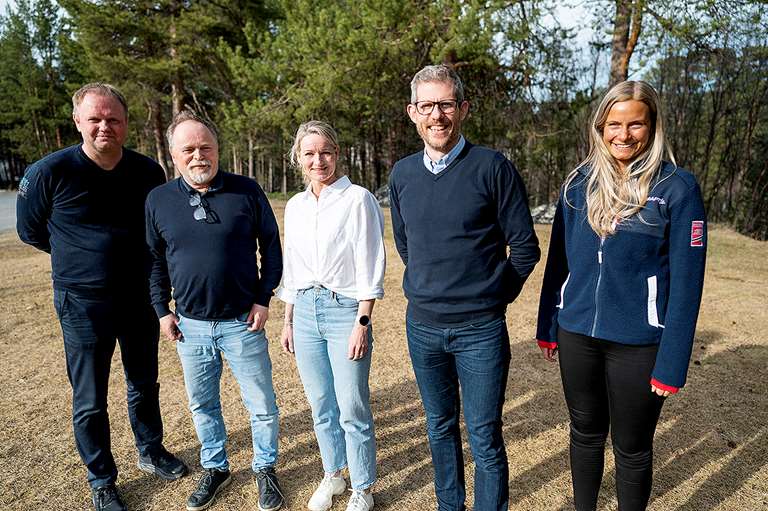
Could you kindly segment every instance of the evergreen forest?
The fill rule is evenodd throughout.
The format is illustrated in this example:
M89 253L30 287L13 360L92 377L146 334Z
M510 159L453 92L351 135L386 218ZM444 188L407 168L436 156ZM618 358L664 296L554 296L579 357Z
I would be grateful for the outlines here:
M586 127L593 109L609 85L628 78L646 80L656 87L663 99L668 136L679 165L695 172L701 184L710 221L723 223L760 240L768 237L768 2L756 0L444 0L9 0L0 16L0 187L15 188L27 165L49 153L80 140L71 119L71 94L84 83L103 80L120 88L129 99L131 133L127 144L161 162L169 177L174 176L164 132L174 113L189 107L215 122L220 132L222 169L256 178L267 192L289 193L302 187L301 175L289 166L286 156L298 124L310 119L328 120L340 132L343 170L356 182L374 191L385 185L393 163L422 145L405 111L411 76L425 64L444 63L454 66L463 79L472 111L463 131L470 141L500 149L517 165L527 185L532 206L553 202L564 178L587 153Z

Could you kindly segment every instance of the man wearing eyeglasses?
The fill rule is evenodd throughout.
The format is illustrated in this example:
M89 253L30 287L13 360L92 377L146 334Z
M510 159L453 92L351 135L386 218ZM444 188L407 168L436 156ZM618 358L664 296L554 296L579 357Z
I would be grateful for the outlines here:
M424 150L398 161L390 174L390 203L396 247L406 266L403 285L408 302L406 329L409 350L426 415L427 431L432 455L435 490L440 511L465 510L464 464L459 425L462 395L466 429L475 464L474 489L474 511L508 510L508 466L502 433L502 413L510 359L510 349L505 317L506 306L516 298L541 255L529 211L525 186L511 162L497 151L469 143L460 132L469 110L460 78L451 67L441 65L425 67L414 76L407 111L424 143Z
M116 488L118 470L110 448L110 429L107 401L111 361L118 341L127 390L128 415L139 456L139 468L168 480L178 479L188 471L183 462L165 450L162 444L163 432L159 403L158 366L158 323L149 301L148 285L149 255L144 239L144 203L149 191L165 182L164 171L155 161L123 147L128 131L128 111L126 99L115 87L104 83L89 83L73 94L73 119L83 142L50 154L29 167L21 183L17 201L17 229L21 240L51 255L54 304L62 329L67 372L72 389L73 436L85 467L96 511L120 511L126 508Z
M218 493L231 482L230 468L225 448L226 432L221 409L219 384L225 357L240 388L242 398L250 416L253 452L252 468L259 490L258 506L261 511L277 510L285 503L275 472L278 450L278 412L272 382L272 368L264 329L271 297L282 276L282 257L276 220L264 192L254 180L218 170L219 150L215 127L211 123L188 110L176 116L166 132L173 163L182 176L152 191L146 201L147 240L153 260L150 283L151 298L164 335L175 342L182 366L192 418L201 447L200 456L204 472L186 505L189 511L201 510L210 506ZM176 313L169 310L172 289Z

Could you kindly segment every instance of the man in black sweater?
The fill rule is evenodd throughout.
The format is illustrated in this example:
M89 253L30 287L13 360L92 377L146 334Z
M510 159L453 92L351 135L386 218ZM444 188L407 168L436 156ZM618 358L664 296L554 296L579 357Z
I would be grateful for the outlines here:
M411 83L411 102L406 109L425 145L424 150L398 161L390 174L390 196L393 230L397 249L406 266L403 285L408 302L406 325L409 350L427 419L427 432L432 454L436 495L440 511L465 510L464 466L459 426L460 405L459 388L463 397L465 421L475 464L474 511L495 511L508 509L508 466L502 433L502 413L511 352L505 320L506 305L515 299L540 256L523 182L511 162L497 151L470 144L461 134L461 125L469 111L459 76L448 66L427 66L416 74Z
M200 455L204 473L187 503L187 510L192 511L208 508L216 496L231 480L225 444L226 437L219 392L223 356L227 361L240 387L243 401L250 414L253 450L252 468L259 488L259 510L268 511L279 509L284 501L274 469L277 460L278 412L272 382L271 363L264 331L270 299L282 276L282 257L276 220L265 195L257 183L250 178L218 171L218 143L214 126L191 112L183 111L175 117L167 132L171 155L181 177L153 190L146 202L147 241L152 254L151 299L164 334L175 341L183 369L189 404L201 448ZM175 314L169 310L172 288L175 301Z
M91 83L78 90L73 97L73 118L83 142L52 154L30 166L21 182L17 202L17 231L22 241L51 254L54 303L62 328L68 375L73 391L73 425L77 449L87 468L94 506L97 510L118 511L126 509L115 487L117 468L110 449L110 432L107 408L108 380L116 339L119 343L127 387L128 414L139 455L139 468L171 481L186 474L186 466L162 447L163 432L159 406L158 363L158 322L150 305L148 288L149 256L144 237L144 202L150 190L165 182L164 171L155 161L123 147L127 132L127 104L121 93L108 84Z

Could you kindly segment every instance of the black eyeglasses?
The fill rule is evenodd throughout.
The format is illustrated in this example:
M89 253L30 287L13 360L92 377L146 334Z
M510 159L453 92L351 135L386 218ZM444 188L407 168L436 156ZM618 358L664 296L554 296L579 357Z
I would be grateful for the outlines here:
M456 100L444 100L439 102L427 101L418 101L413 103L418 113L422 115L431 115L436 105L443 114L450 114L456 111L459 102Z
M202 220L206 220L208 216L208 205L206 200L198 193L189 196L189 205L196 208L193 213L194 219L198 221Z

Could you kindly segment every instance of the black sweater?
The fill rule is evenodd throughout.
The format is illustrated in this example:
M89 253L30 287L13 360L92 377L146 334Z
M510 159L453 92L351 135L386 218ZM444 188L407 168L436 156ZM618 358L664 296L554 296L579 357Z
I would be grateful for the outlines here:
M130 292L147 296L147 282L149 270L149 255L144 238L144 202L149 191L165 181L164 171L155 161L133 151L124 148L122 159L114 169L108 171L101 168L86 156L79 144L53 153L30 166L21 182L17 202L17 231L22 241L51 254L53 284L55 288L96 293Z
M434 326L466 324L493 319L503 314L507 304L515 299L540 256L537 237L534 232L524 185L513 165L500 152L467 143L454 162L437 175L430 173L423 164L423 151L397 161L390 176L390 195L393 230L398 251L406 266L403 286L408 302L408 317Z
M189 204L190 196L197 194L181 177L153 190L146 201L147 240L152 256L152 269L150 283L151 301L159 318L169 313L168 303L171 297L171 285L176 303L176 312L190 318L204 320L231 319L249 311L253 303L268 306L274 289L279 284L282 274L282 255L277 224L273 212L263 191L255 181L249 178L219 171L208 192L203 195L206 219L194 220L194 208ZM260 269L257 265L257 248L260 256Z

